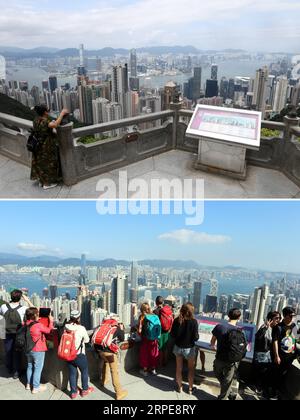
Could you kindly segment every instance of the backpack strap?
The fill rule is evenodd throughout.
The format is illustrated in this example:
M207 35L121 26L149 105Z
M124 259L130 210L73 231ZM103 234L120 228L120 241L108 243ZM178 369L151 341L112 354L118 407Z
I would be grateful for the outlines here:
M84 339L85 338L82 338L81 343L78 349L77 348L77 353L80 349L80 354L82 354Z

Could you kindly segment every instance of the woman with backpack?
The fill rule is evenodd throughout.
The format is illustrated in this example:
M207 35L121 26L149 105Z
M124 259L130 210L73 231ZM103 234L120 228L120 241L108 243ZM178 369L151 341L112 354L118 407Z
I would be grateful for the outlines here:
M39 105L34 108L38 116L34 121L33 126L33 131L39 142L32 154L31 180L35 181L39 181L41 187L45 190L56 187L61 180L61 170L58 147L57 138L53 131L55 129L62 123L64 116L68 115L69 111L64 108L56 121L52 121L49 116L49 108L45 105Z
M81 313L75 310L71 312L71 318L69 322L65 325L65 332L70 333L75 337L75 350L76 354L74 359L67 362L69 371L69 379L71 390L71 399L76 399L80 395L84 397L95 391L93 387L89 387L89 379L88 364L87 357L85 351L85 344L89 343L90 341L86 328L80 324ZM82 387L81 391L78 389L77 382L77 370L79 369L81 373ZM63 343L64 339L64 333L61 340L61 344ZM59 352L60 352L61 347L60 345Z
M26 354L28 363L27 370L27 379L26 390L31 391L33 395L47 390L46 386L40 384L42 371L44 366L45 354L48 351L45 334L50 334L53 329L53 317L49 314L49 327L44 326L43 324L39 322L39 309L33 307L26 310L25 318L26 320L25 325L29 331L33 348ZM26 346L30 345L29 340L26 338Z
M149 372L154 375L158 375L156 371L159 361L159 346L158 341L160 337L161 333L161 327L160 322L158 316L152 313L150 305L147 303L143 303L141 306L141 313L139 317L138 326L138 334L142 337L142 341L140 351L140 364L141 368L140 373L145 377L149 376Z
M171 335L175 341L175 345L173 351L176 357L176 391L180 393L182 392L182 379L183 359L187 360L188 364L188 371L189 393L191 396L195 390L194 383L196 352L195 343L199 338L199 330L198 323L194 316L194 307L190 302L181 307L179 316L174 321L173 326L171 331Z

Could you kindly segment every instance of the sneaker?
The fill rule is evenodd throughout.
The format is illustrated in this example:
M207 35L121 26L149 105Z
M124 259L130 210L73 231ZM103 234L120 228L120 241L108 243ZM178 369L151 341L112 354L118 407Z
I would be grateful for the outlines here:
M195 387L191 388L193 389L189 389L188 393L189 395L193 395L197 388Z
M126 390L122 390L124 391L120 391L122 392L116 396L116 400L121 400L127 397L128 395L128 391Z
M72 400L76 399L80 394L79 390L76 391L78 392L73 393L72 392L70 396Z
M96 390L92 387L89 387L88 390L82 390L81 393L81 397L83 398L89 395L89 394L94 392Z
M150 374L146 371L142 369L141 368L140 373L141 375L145 377L148 377L149 375Z
M13 375L13 379L15 380L19 379L19 373L17 372L16 371Z
M183 387L178 385L176 382L175 387L175 391L178 393L182 393L183 389Z
M157 376L158 374L156 370L154 368L151 372L152 375Z
M47 391L47 386L45 385L40 385L40 387L38 388L33 388L32 392L31 390L32 394L36 394Z
M31 387L28 383L25 388L26 391L30 391L31 389Z
M51 189L56 187L59 185L57 184L52 184L48 185L44 185L43 188L45 190Z

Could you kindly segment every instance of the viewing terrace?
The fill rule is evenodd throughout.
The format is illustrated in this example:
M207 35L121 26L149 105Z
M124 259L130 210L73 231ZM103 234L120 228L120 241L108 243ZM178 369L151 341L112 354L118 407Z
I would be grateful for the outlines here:
M173 181L171 179L204 179L205 198L233 198L237 199L250 198L300 198L300 134L299 119L286 117L284 123L262 122L262 128L275 129L276 136L272 138L262 138L260 151L247 150L248 173L245 181L232 179L219 174L204 172L194 168L198 151L198 141L186 135L187 125L192 115L191 111L181 109L181 104L171 104L170 110L138 117L76 129L70 124L58 128L57 132L60 143L60 156L62 167L64 184L54 189L45 191L38 187L37 183L30 181L30 154L26 148L28 132L32 126L31 122L0 113L0 198L67 198L71 199L82 198L99 198L100 193L97 189L97 182L102 179L111 179L116 185L120 184L120 176L128 185L133 178L144 180L149 187L152 179ZM82 144L79 138L123 129L124 135L95 142L91 144ZM145 193L133 192L127 197L136 199L149 197ZM161 191L155 196L151 195L152 200L162 198ZM155 121L157 126L149 128Z
M121 351L119 359L122 386L129 391L127 400L171 401L190 400L216 400L219 393L219 385L213 373L213 366L214 354L206 351L206 372L202 374L198 359L195 382L197 389L192 397L186 392L178 394L175 390L175 360L171 359L167 367L159 370L157 376L142 377L139 373L138 358L139 347L137 343L132 349ZM46 360L43 375L42 382L47 384L47 392L34 395L24 389L25 376L19 381L7 377L4 365L3 343L0 339L0 400L69 400L68 381L68 371L65 363L57 359L56 350L49 350L46 355ZM101 365L97 356L91 349L87 349L91 385L95 387L95 392L85 399L110 401L114 400L114 391L111 383L104 388L100 387L99 380L101 369ZM237 400L259 400L263 398L253 391L251 372L251 363L243 362L240 372L240 380ZM285 391L282 395L282 399L295 400L300 400L300 364L296 362L286 380ZM187 368L183 376L185 383L184 391L187 391Z

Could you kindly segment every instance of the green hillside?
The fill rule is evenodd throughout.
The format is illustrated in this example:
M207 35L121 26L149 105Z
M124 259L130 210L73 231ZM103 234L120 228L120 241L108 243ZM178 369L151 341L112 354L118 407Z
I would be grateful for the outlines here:
M16 117L21 118L32 121L35 117L35 113L32 111L27 107L15 100L5 95L0 93L0 113L3 113L15 116Z

